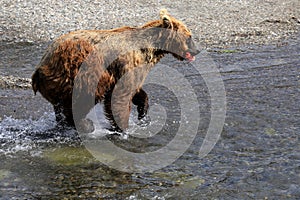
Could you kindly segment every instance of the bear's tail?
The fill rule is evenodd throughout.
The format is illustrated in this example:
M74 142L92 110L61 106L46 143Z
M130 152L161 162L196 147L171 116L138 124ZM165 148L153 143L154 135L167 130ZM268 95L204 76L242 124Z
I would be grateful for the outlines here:
M36 93L39 89L38 84L39 86L39 77L40 79L39 75L39 71L37 69L32 76L32 88L34 92L35 95Z

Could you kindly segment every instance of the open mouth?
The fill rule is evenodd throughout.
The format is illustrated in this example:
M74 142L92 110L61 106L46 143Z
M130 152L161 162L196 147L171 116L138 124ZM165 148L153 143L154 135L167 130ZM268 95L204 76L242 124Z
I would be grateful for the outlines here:
M195 56L193 56L190 52L186 52L185 57L185 59L189 61L190 62L194 61L195 60Z

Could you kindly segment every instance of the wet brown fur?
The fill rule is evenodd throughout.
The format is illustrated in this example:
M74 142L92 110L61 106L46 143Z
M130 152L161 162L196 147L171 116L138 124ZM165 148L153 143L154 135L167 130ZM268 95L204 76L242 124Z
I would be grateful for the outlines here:
M177 44L173 47L168 43L162 48L177 48L180 50L178 54L182 54L190 48L184 41L192 35L183 23L169 15L165 9L160 12L160 20L151 21L140 27L125 27L108 30L82 30L69 33L62 36L57 39L50 45L32 77L32 86L35 93L39 91L54 107L57 121L66 121L69 125L74 125L72 109L72 92L74 87L81 89L88 95L95 95L95 103L100 102L104 100L105 115L110 121L113 127L122 130L126 129L128 125L128 121L131 105L131 101L138 106L139 120L147 113L148 105L148 98L146 93L142 89L142 85L149 71L167 52L153 47L153 45L144 41L140 42L136 36L147 34L151 28L167 28L181 33L182 37L176 36L179 44L183 44L179 48ZM116 84L125 73L127 73L124 88L116 90L117 100L112 100L112 94ZM80 116L77 115L78 119L84 118L92 107L86 107ZM84 99L78 99L77 101L80 106L84 107ZM183 60L182 55L173 54L176 58ZM158 40L163 35L156 35L154 40ZM170 33L167 39L172 37ZM80 69L83 73L78 73ZM128 87L131 89L125 91ZM147 64L146 68L142 67ZM74 101L76 105L76 98ZM114 108L112 111L112 104Z

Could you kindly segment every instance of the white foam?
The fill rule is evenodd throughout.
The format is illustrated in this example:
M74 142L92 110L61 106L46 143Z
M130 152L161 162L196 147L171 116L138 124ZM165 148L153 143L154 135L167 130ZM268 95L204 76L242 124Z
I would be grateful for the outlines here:
M140 125L140 121L137 120L137 112L134 110L130 113L129 123L129 127L124 134L120 134L123 139L127 139L129 134L135 137L144 138L150 137L154 135L161 130L161 129L163 125L159 123L151 123L151 122L147 125ZM90 138L99 138L109 134L113 134L114 132L107 130L111 127L110 126L109 122L105 118L103 109L101 104L97 104L89 113L86 117L93 121L93 124L95 129L93 132L88 134L89 139ZM157 117L152 117L150 118L154 121L158 121ZM152 113L152 109L150 109L150 116L157 116ZM165 111L162 118L165 118ZM166 122L165 121L165 120L159 120L160 121ZM157 127L152 126L155 124ZM133 109L135 109L134 105Z
M34 156L40 155L43 148L47 143L57 143L58 140L61 143L72 143L74 142L71 136L76 135L75 130L71 129L60 131L62 130L55 130L56 124L54 113L45 112L39 119L33 119L30 117L27 119L16 119L10 116L5 116L0 123L0 154L13 155L19 152L27 152ZM129 127L125 134L120 135L123 139L127 139L129 134L134 137L145 138L155 135L162 127L164 123L165 114L163 111L161 117L155 109L150 109L149 115L151 118L151 122L146 125L139 125L139 121L137 119L137 113L134 106L133 108L135 110L131 113L129 121ZM109 134L115 133L107 129L111 127L104 115L102 106L101 104L97 104L86 117L90 119L94 122L95 131L87 135L90 139L102 137ZM44 133L46 137L41 137ZM155 106L152 108L161 108ZM50 133L50 137L46 136Z
M53 113L47 113L45 112L39 119L35 120L31 118L27 119L16 119L10 116L5 116L3 120L0 123L0 147L1 145L0 152L1 154L12 155L17 153L26 151L34 155L38 155L40 153L34 151L30 152L32 150L37 148L37 141L30 137L30 133L41 133L54 127L55 126L54 115Z

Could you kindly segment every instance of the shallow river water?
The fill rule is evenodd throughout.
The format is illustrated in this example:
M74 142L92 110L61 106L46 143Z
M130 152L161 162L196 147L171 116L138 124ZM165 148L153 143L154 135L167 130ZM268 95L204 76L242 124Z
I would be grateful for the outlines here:
M184 121L190 117L182 115L184 106L180 102L181 96L158 83L145 85L150 98L151 117L163 107L165 120L161 128L156 130L155 124L160 122L159 118L150 120L151 129L142 129L135 123L136 111L130 118L131 127L125 136L110 136L103 123L97 131L107 136L115 145L130 152L143 153L152 152L166 146L180 131L180 125L197 122L198 127L193 141L176 161L163 168L147 172L122 172L107 166L96 159L90 151L83 145L79 136L74 130L56 126L52 107L40 95L34 96L31 89L10 83L2 84L0 90L0 199L206 199L300 199L300 121L300 39L288 41L281 46L257 46L237 48L226 50L217 49L208 51L206 55L207 61L200 56L193 64L181 63L168 56L157 69L167 66L179 72L192 89L192 93L196 95L197 105L193 122ZM14 44L1 43L0 77L4 83L8 76L29 78L48 44L12 43ZM212 114L212 105L211 92L204 77L207 72L201 70L201 65L214 65L219 71L225 88L226 102L226 117L221 134L212 150L204 157L199 157L199 151L209 127ZM155 73L170 80L169 84L176 86L176 91L186 90L181 81L171 76ZM102 155L114 160L115 154L109 153ZM136 129L144 135L143 138L135 137ZM138 165L147 164L146 160ZM102 123L105 118L100 116Z

